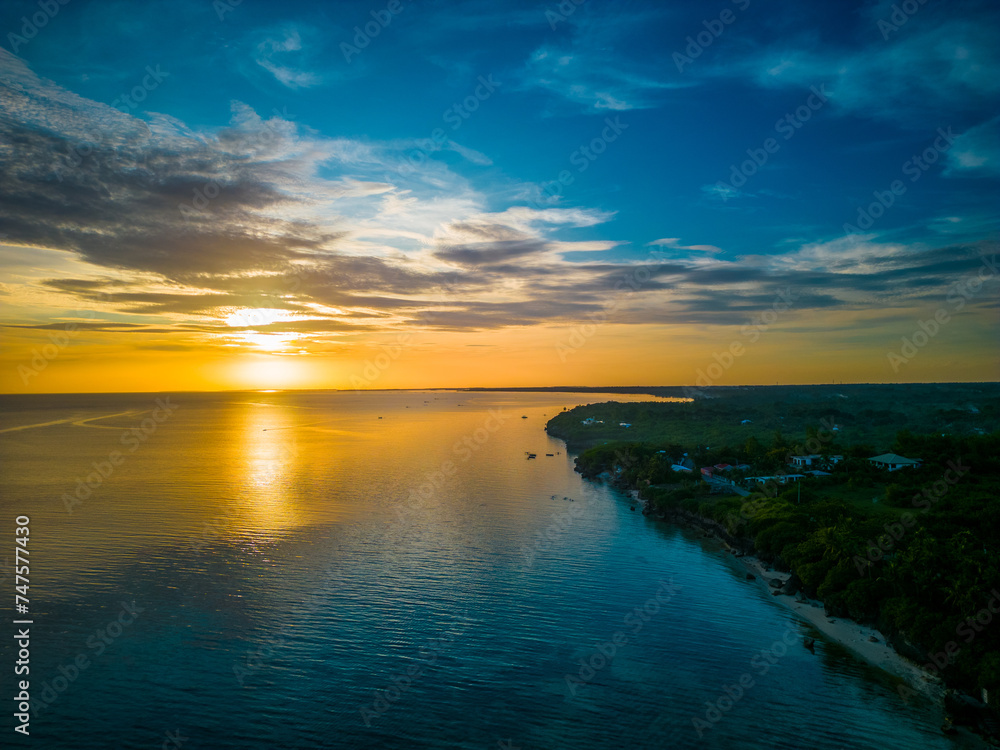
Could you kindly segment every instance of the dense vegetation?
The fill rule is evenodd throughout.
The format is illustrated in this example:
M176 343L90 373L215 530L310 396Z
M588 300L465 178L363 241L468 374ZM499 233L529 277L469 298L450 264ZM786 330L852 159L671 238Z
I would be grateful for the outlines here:
M740 446L750 437L768 445L775 431L790 435L804 435L808 429L820 430L825 422L838 426L837 440L846 445L866 445L881 452L888 448L899 430L906 429L918 434L945 433L956 435L980 434L994 430L1000 422L1000 385L993 383L952 384L776 386L716 387L695 391L677 388L645 389L655 395L675 397L695 396L691 403L644 402L595 404L566 411L549 422L549 433L566 440L572 449L580 449L612 440L664 443L677 442L689 446ZM582 425L582 420L592 417L604 424ZM632 424L630 428L619 427L621 422Z
M653 514L687 512L719 523L731 539L797 575L805 592L822 600L830 612L879 626L904 654L936 664L948 683L979 693L978 687L1000 696L1000 613L980 614L990 604L1000 608L1000 474L1000 434L997 429L995 387L982 387L975 405L927 404L930 415L906 415L915 406L897 396L883 400L883 411L897 415L895 427L941 420L927 435L901 429L888 441L866 444L861 440L880 434L864 403L856 413L843 409L835 416L807 399L773 405L769 418L783 427L766 437L758 430L743 432L733 428L730 412L728 438L707 437L720 414L719 403L669 404L605 404L575 409L551 420L551 432L561 434L585 417L607 418L604 424L632 421L630 432L646 439L602 443L582 452L577 459L578 471L592 477L606 471L620 484L639 490ZM845 456L828 477L810 477L798 485L770 484L747 497L713 494L698 474L675 473L669 466L687 454L697 465L750 463L753 475L793 472L785 467L787 456L806 452ZM888 472L871 467L866 458L889 451L925 461L920 468ZM741 404L736 416L742 418L760 405ZM694 412L709 420L708 424L687 423ZM833 422L844 427L833 433Z

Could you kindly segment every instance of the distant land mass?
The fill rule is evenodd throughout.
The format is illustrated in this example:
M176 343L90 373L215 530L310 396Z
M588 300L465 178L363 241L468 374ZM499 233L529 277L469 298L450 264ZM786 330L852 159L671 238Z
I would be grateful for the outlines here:
M750 438L770 442L776 431L790 436L821 428L825 421L840 445L869 445L873 449L893 442L898 431L962 435L980 435L1000 429L1000 383L856 384L690 387L645 387L582 389L575 392L626 393L647 393L652 396L694 399L691 403L642 402L638 403L609 403L579 407L550 421L549 433L566 441L572 449L579 449L613 440L679 443L706 446L742 444ZM589 417L595 421L587 426L581 422ZM551 388L555 392L573 389Z

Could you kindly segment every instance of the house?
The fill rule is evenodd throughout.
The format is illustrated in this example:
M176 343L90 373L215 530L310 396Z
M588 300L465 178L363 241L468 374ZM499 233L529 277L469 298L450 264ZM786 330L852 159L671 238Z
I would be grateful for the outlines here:
M819 454L810 454L808 455L792 455L790 464L798 468L804 468L802 467L812 466L814 461L818 462L821 457Z
M832 475L828 472L820 470L811 470L806 472L806 474L811 476L818 477L830 476Z
M588 426L596 424L603 424L603 420L597 420L593 417L582 420L581 424Z
M749 419L745 419L741 421L741 425L751 424L752 422L753 421Z
M715 471L720 472L726 472L733 468L730 464L725 463L721 463L712 467Z
M686 472L691 473L692 469L686 466L679 464L672 464L671 469L675 472Z
M873 457L868 459L869 463L880 469L886 469L890 472L905 468L918 468L921 464L920 459L911 459L892 453L888 453Z
M619 426L625 428L630 428L633 424L625 422L621 422L620 421Z
M710 479L713 475L713 467L703 467L700 471L703 476Z

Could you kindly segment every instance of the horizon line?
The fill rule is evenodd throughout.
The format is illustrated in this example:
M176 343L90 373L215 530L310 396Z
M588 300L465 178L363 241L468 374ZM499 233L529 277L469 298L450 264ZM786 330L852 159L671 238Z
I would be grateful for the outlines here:
M81 391L64 391L29 393L25 392L0 392L0 398L13 396L103 395L156 394L190 393L194 394L211 393L307 393L311 392L372 393L438 391L468 392L472 391L491 392L536 392L540 391L587 392L603 392L612 393L616 391L633 390L643 392L654 389L674 389L692 391L704 391L714 389L813 387L947 385L1000 385L1000 380L979 381L932 381L888 382L854 381L850 382L780 383L769 384L755 383L701 386L697 385L607 385L595 386L573 385L531 386L473 386L353 389L349 388L254 388L190 390Z

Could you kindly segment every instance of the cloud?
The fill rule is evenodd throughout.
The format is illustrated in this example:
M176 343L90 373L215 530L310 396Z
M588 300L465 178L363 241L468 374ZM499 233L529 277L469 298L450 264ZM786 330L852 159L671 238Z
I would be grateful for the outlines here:
M603 113L659 107L663 102L665 91L691 86L691 81L666 79L663 71L673 69L668 52L659 45L650 47L645 36L653 28L666 32L673 10L664 5L630 6L625 14L619 7L589 4L577 7L560 22L561 32L555 39L549 37L529 54L518 75L523 89L547 91L556 97L554 101L572 104L571 109Z
M947 165L943 174L947 177L1000 177L1000 115L966 131L956 137L953 145L947 153Z
M256 47L254 61L261 67L271 73L278 82L291 89L299 89L314 86L321 82L320 77L311 72L297 68L284 61L294 56L288 53L302 52L303 48L302 37L298 27L286 26L268 34Z
M731 199L747 195L748 194L724 182L718 182L718 183L702 186L700 190L710 198L727 202Z
M0 50L0 229L10 246L57 249L77 260L43 278L7 279L6 299L46 298L60 311L79 305L101 310L102 332L157 333L229 342L236 331L294 335L303 347L320 346L326 337L414 327L463 330L579 322L628 290L614 319L623 323L742 323L749 311L768 307L779 289L790 285L801 292L794 315L810 309L859 309L864 299L920 300L939 293L942 280L975 266L979 246L918 247L882 242L875 236L801 245L779 256L725 258L718 246L669 236L649 243L658 253L637 253L620 240L599 237L614 230L615 212L586 207L540 208L512 204L477 189L432 154L419 169L406 169L413 141L385 142L322 136L283 111L265 115L234 101L230 123L219 129L195 129L162 114L141 120L74 94L34 75L20 60ZM289 317L237 328L224 322L235 310L280 309ZM634 289L626 285L642 268L645 280ZM980 143L973 131L966 131L971 151Z
M893 12L879 5L877 18L867 13L858 32L859 45L824 41L815 31L796 31L783 38L757 45L752 51L737 58L724 58L713 66L703 66L698 70L707 76L746 77L765 88L798 88L804 91L824 83L828 87L830 100L842 111L892 121L905 127L924 128L929 122L938 127L943 109L953 116L974 114L992 105L1000 89L1000 79L994 74L1000 64L1000 53L993 30L1000 19L997 10L977 1L924 6L886 42L876 26L876 19ZM957 6L964 6L968 13L962 13Z
M713 245L680 245L680 238L661 238L648 243L648 246L655 246L663 248L669 248L677 250L686 250L695 252L710 253L721 253L723 249Z
M569 101L595 111L621 111L654 107L660 104L659 93L668 89L681 87L683 84L669 83L623 66L622 59L588 50L584 51L576 47L564 48L546 45L535 50L526 63L521 75L523 87L544 89Z
M482 153L466 147L449 140L445 145L445 147L457 153L470 162L482 166L489 166L494 163L489 157Z

